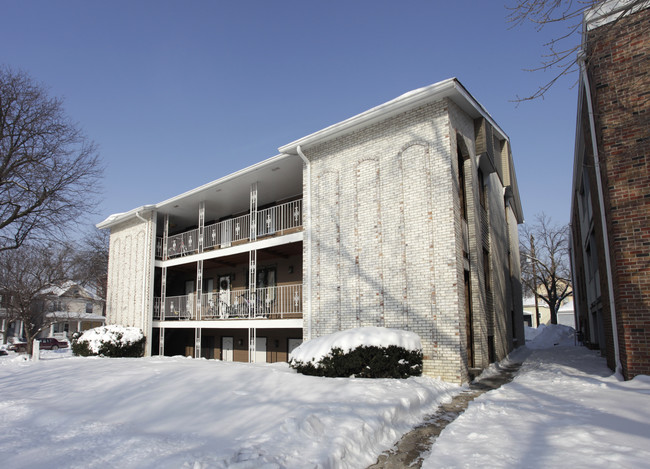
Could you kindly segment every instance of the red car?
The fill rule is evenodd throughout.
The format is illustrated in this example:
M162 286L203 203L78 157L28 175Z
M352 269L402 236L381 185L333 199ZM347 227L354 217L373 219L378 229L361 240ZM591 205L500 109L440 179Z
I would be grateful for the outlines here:
M52 337L42 338L37 339L40 343L40 350L57 350L63 348L67 348L69 344L65 341L60 341Z
M61 348L67 348L69 344L65 341L60 341L55 338L38 338L40 350L57 350ZM27 344L23 342L18 342L9 346L8 349L15 351L19 353L23 353L27 351Z

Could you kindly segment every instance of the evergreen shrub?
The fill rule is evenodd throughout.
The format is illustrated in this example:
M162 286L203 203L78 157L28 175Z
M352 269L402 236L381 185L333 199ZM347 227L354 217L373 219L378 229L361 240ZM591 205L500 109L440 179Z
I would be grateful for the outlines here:
M119 358L130 357L142 357L144 354L144 350L146 339L140 330L134 334L132 330L128 330L117 326L105 326L87 331L80 335L75 334L72 339L71 348L74 355L79 356L98 356Z
M407 350L402 347L392 345L384 347L361 345L346 353L340 348L336 347L331 349L330 353L321 359L317 363L292 360L290 366L302 374L327 377L391 378L404 379L410 376L420 376L422 372L422 350Z

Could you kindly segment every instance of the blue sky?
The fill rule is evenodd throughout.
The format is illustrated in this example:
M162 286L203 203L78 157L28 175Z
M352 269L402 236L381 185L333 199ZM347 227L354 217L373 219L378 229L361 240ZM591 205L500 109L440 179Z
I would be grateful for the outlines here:
M52 95L64 98L66 112L98 145L106 166L102 204L91 222L99 222L110 214L163 200L277 154L278 147L389 100L405 92L456 76L510 136L525 216L530 223L542 210L557 223L568 223L577 95L577 88L571 88L576 77L560 80L545 99L516 105L512 100L533 91L552 75L521 70L538 66L544 43L563 26L537 32L532 25L510 29L504 4L513 0L493 1L300 1L29 1L0 0L0 63L23 70L48 87Z

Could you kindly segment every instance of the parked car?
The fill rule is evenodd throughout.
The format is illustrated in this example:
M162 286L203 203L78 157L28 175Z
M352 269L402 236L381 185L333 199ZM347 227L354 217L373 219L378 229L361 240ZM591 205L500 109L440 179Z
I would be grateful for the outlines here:
M27 351L27 344L23 342L14 342L7 347L9 351L14 351L19 353L23 353Z
M68 342L58 340L52 337L47 338L37 338L40 344L39 348L42 350L56 350L69 347ZM9 345L8 349L19 353L23 353L27 351L27 344L23 342L17 342Z
M57 350L63 348L67 348L69 344L65 341L61 341L53 337L46 338L40 338L36 339L40 342L40 350Z

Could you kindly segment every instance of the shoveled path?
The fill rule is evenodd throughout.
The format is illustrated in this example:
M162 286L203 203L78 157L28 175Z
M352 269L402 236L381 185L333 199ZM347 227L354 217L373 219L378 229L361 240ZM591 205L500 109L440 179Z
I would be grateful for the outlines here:
M375 464L371 465L368 469L384 469L421 468L424 457L444 428L464 412L470 402L483 393L496 389L502 385L511 381L522 364L517 363L506 366L500 366L498 374L473 381L469 386L469 389L455 396L450 403L441 405L436 413L426 418L424 422L402 437L398 443L391 449L381 454Z

